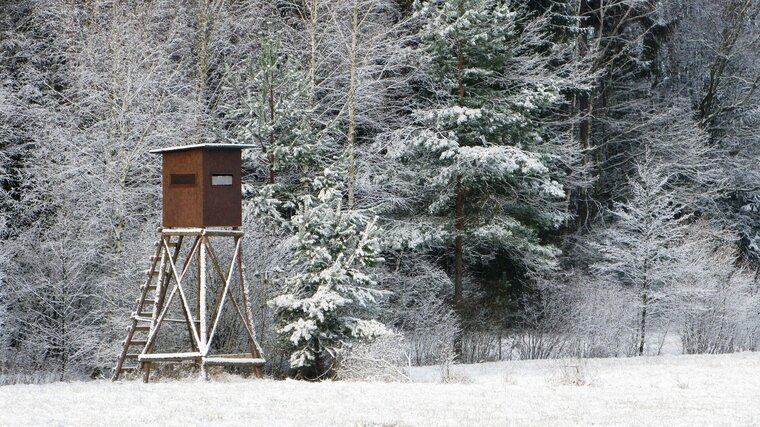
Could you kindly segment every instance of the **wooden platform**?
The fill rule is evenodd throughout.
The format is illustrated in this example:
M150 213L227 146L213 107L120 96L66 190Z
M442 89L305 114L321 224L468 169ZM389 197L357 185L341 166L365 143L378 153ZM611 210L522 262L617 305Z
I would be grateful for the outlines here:
M199 366L201 377L207 380L206 366L249 366L260 379L265 361L255 335L249 295L245 280L242 245L243 231L237 228L163 228L158 230L161 236L156 245L156 253L150 258L150 267L145 274L146 280L141 287L141 296L137 300L137 306L131 317L131 323L114 371L113 380L117 380L122 372L142 371L143 381L148 382L152 364L191 361ZM212 354L224 312L228 314L225 319L240 322L250 349L239 349L245 353L227 354ZM213 241L231 241L234 245L230 260L218 257ZM176 340L167 346L159 345L162 334L184 334L186 330L189 341L178 345ZM161 326L166 323L185 324L187 328L174 328L162 331ZM192 242L182 253L183 241L189 237ZM136 365L125 366L125 360L136 361Z

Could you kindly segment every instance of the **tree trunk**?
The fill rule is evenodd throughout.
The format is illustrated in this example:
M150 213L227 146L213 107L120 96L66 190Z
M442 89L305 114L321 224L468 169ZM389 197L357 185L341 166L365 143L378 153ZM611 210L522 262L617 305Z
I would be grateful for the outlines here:
M199 33L198 56L198 107L205 111L205 103L206 81L208 73L209 55L210 7L210 0L197 0L197 13Z
M464 197L461 182L461 175L456 176L455 217L456 215L455 230L456 234L455 241L455 278L454 301L454 307L457 311L461 309L462 299L463 264L463 251L464 215Z
M310 49L308 74L309 88L309 107L313 109L315 107L316 99L316 74L317 62L316 58L317 54L318 42L317 38L318 14L319 9L317 0L311 0L308 5L309 11L309 21L307 25L309 36L309 43Z
M643 356L644 352L645 341L646 335L646 326L648 299L648 286L646 286L642 294L642 307L640 329L640 336L638 352L638 356Z
M455 260L454 287L454 308L457 313L461 313L462 305L463 260L464 228L465 224L464 203L464 192L462 184L462 174L456 175L455 192L455 241L454 256ZM461 107L464 103L465 91L465 84L463 79L464 63L464 55L462 41L457 41L456 50L457 59L458 87L457 93L458 97L458 103ZM462 356L462 332L456 334L454 341L454 351L457 356ZM460 0L458 6L458 12L460 19L465 13L464 2Z
M593 91L585 93L581 93L576 96L574 106L581 119L579 125L578 136L580 144L583 149L584 173L589 174L593 174L594 166L594 160L592 156L591 147L592 125ZM578 211L576 216L578 226L588 225L588 223L593 214L592 209L593 204L589 192L589 187L584 186L580 191L582 200L579 200L577 207ZM578 55L581 60L585 60L589 51L589 41L587 32L582 32L577 38ZM587 11L583 11L581 2L578 2L577 17L582 18ZM591 182L592 178L588 177L588 181Z
M272 152L275 141L274 129L275 117L275 110L274 93L275 87L271 71L270 70L269 81L269 96L268 103L269 101L270 124L271 130L269 136L268 158L269 162L269 181L271 185L275 183L275 163L274 153Z
M461 309L462 291L463 263L463 239L465 218L464 215L464 197L462 185L462 174L456 176L455 195L455 277L454 306L457 311ZM463 80L464 60L464 55L462 42L458 40L457 45L458 94L459 105L464 104L465 90L465 85ZM461 18L464 14L464 2L460 0L458 13Z
M350 71L350 83L348 101L349 122L348 133L348 209L353 209L355 202L356 163L355 156L356 130L356 116L357 104L356 100L357 82L357 75L356 71L357 63L357 34L359 30L359 5L358 0L354 0L352 15L352 31L350 53Z
M315 354L314 371L312 380L320 380L325 373L325 365L323 357L323 353L320 344L319 340L315 340L315 344L314 349Z
M591 115L593 106L591 93L580 93L577 98L577 111L582 117L579 127L579 141L583 149L584 174L593 174L594 168L594 161L591 149L592 120ZM592 210L594 205L591 200L591 196L589 193L589 187L585 186L581 188L581 199L578 204L578 211L576 216L578 219L578 226L588 226L590 219L594 216ZM592 177L587 177L588 182L592 182Z
M111 151L115 152L116 158L110 157L110 162L116 166L118 186L114 216L114 240L113 244L116 261L114 265L113 275L120 275L123 250L123 237L126 226L126 170L128 170L125 152L125 133L123 117L126 109L125 100L127 98L126 89L122 88L121 77L122 70L121 47L121 34L118 29L118 24L122 16L122 11L118 1L113 4L111 19L112 27L109 42L109 53L111 60L110 102L111 106L110 112L109 143Z
M719 108L715 104L719 97L718 93L726 70L734 53L734 49L742 34L749 17L750 9L753 2L749 0L735 0L724 2L724 17L727 21L721 32L721 43L714 62L710 68L710 75L706 92L699 106L699 116L703 124L709 129L716 113ZM755 92L753 88L750 93Z

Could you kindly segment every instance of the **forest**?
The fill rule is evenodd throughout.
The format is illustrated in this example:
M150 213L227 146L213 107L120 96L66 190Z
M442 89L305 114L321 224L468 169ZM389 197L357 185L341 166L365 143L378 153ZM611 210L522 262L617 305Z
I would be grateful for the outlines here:
M760 0L7 0L0 3L0 375L22 375L34 381L109 377L161 222L161 163L151 149L202 143L252 144L243 154L244 256L257 334L267 361L264 372L275 377L345 378L399 367L521 359L629 357L659 354L667 337L676 337L683 354L755 351L760 343L760 92ZM234 346L236 330L219 332Z

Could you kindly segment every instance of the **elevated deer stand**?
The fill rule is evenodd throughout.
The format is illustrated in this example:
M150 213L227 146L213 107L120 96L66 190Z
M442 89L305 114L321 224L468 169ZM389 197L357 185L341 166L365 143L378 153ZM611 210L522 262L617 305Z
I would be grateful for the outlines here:
M240 197L240 150L249 146L218 144L202 144L154 151L163 154L164 228L160 229L160 237L135 311L131 317L131 324L112 379L116 381L123 372L142 370L144 382L148 382L153 363L193 361L200 367L201 376L207 380L207 366L252 366L256 376L261 378L261 367L265 362L255 336L243 263ZM220 324L229 325L232 320L241 324L247 343L244 353L218 353ZM162 333L162 327L170 324L185 324L188 339L179 346L176 327ZM218 251L224 241L233 244L229 260L222 260ZM137 365L125 366L126 360L136 360ZM183 250L186 239L193 242Z

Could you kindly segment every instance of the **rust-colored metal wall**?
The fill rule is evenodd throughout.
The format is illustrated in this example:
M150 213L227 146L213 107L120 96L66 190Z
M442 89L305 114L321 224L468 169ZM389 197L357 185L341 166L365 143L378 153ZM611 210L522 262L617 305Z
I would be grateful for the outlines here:
M236 149L191 148L187 150L166 152L162 153L163 159L163 226L168 228L173 227L233 227L242 225L241 192L241 151ZM232 175L232 186L212 186L212 175ZM195 184L172 184L172 174L177 175L195 175Z

